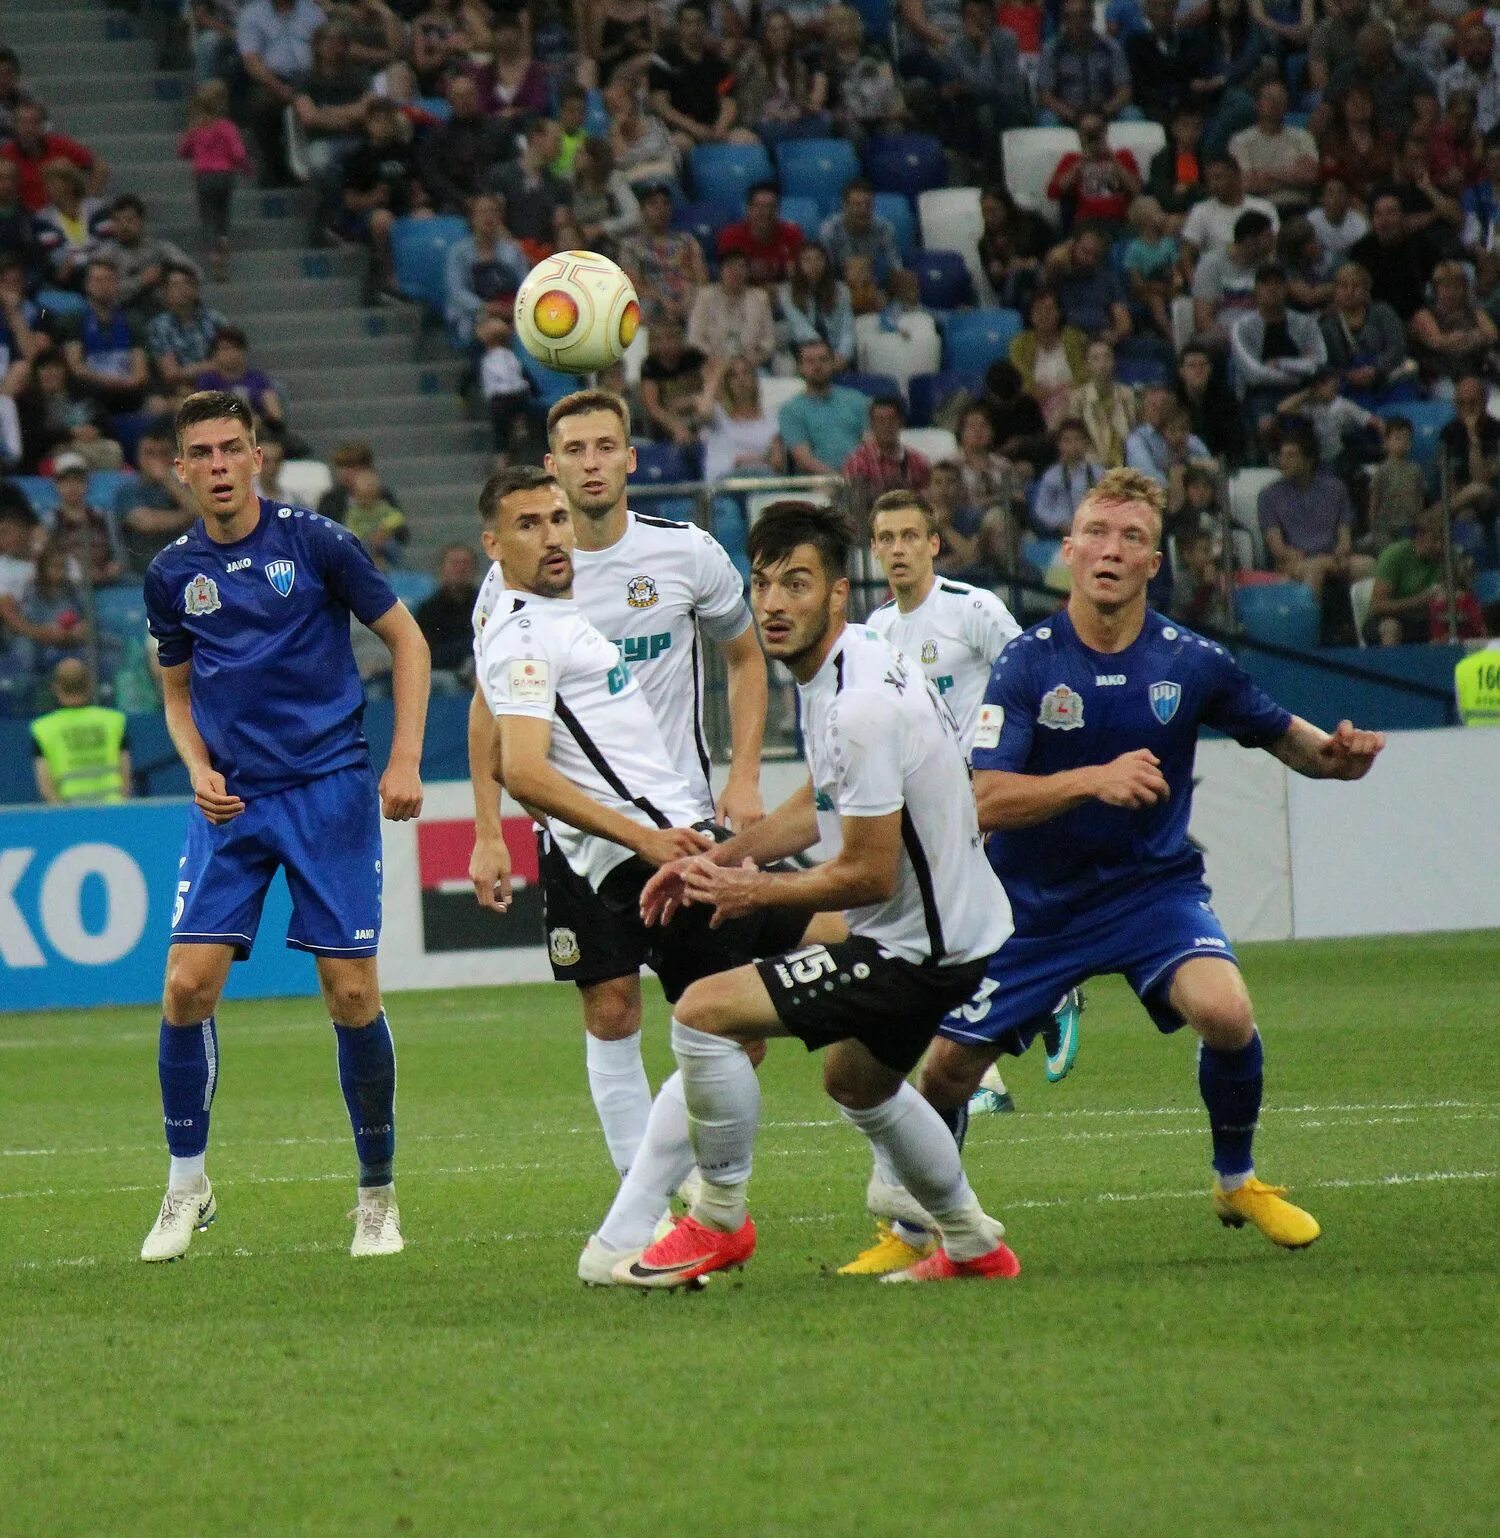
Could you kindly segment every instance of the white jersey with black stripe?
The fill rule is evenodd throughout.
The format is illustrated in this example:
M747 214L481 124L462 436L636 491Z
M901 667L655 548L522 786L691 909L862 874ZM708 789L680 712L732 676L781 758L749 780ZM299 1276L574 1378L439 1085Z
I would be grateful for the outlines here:
M622 538L602 551L574 551L574 598L583 614L608 638L617 642L657 721L673 763L698 798L700 817L713 812L709 759L703 725L704 661L700 631L722 643L745 633L752 623L739 574L721 545L698 526L631 512ZM497 606L505 585L497 562L487 575L474 608L476 659L485 619Z
M644 694L616 644L599 632L573 601L506 592L488 618L480 639L478 678L491 712L497 716L522 716L551 721L549 763L590 798L644 826L691 826L704 816L699 799L675 767ZM608 873L632 855L625 847L550 818L549 828L570 867L597 889Z
M1008 900L984 853L964 755L950 711L920 671L885 638L865 626L848 625L813 680L799 686L808 759L815 792L820 839L830 853L842 847L841 818L901 814L903 850L897 888L891 899L845 913L851 932L871 938L902 959L915 963L958 964L992 955L1013 931Z
M993 666L1004 646L1022 630L1005 604L990 590L938 576L920 604L903 614L894 599L873 612L866 623L888 639L931 681L952 711L966 757L971 750L974 727Z

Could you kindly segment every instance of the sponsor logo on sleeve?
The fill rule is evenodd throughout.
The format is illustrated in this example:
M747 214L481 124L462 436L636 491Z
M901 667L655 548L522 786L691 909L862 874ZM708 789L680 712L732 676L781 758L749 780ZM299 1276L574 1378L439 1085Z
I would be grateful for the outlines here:
M548 662L536 660L514 660L509 665L508 677L510 699L517 703L544 703L550 698L550 673Z
M1004 725L1004 709L1000 705L987 703L981 706L974 734L972 746L976 750L988 750L997 747Z

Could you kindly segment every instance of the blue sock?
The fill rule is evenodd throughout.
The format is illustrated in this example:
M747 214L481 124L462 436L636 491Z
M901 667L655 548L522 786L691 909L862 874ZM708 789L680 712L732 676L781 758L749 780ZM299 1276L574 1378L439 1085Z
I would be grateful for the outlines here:
M359 1027L335 1026L340 1083L351 1120L360 1167L360 1187L375 1187L391 1184L395 1142L394 1107L396 1084L396 1066L393 1042L384 1010L368 1026Z
M1263 1048L1257 1031L1248 1045L1237 1051L1224 1051L1201 1045L1198 1069L1200 1093L1209 1114L1211 1132L1213 1169L1221 1176L1243 1175L1253 1168L1252 1143L1261 1103L1263 1086Z
M969 1119L968 1101L960 1106L950 1109L935 1107L938 1114L952 1134L960 1151L962 1150L968 1129Z
M175 1027L163 1019L159 1039L159 1072L165 1133L170 1154L181 1159L204 1154L209 1136L210 1110L218 1078L218 1049L215 1018L211 1016L199 1024Z

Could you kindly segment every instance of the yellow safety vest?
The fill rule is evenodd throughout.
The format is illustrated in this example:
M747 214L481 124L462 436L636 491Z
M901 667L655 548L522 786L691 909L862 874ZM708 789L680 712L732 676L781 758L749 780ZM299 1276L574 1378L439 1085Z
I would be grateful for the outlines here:
M1500 649L1486 649L1470 653L1457 664L1455 670L1455 688L1460 715L1464 724L1470 726L1500 726Z
M33 721L31 733L48 767L61 799L66 803L95 803L118 802L124 799L120 784L120 765L127 718L117 710L95 706L60 708Z

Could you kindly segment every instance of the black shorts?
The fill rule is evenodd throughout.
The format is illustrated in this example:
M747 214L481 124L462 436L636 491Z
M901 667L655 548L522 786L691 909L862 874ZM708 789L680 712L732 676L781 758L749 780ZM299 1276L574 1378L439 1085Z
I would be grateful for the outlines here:
M811 946L758 962L756 968L787 1031L814 1051L846 1039L859 1040L879 1061L904 1076L917 1064L946 1014L972 999L986 972L987 958L945 966L921 966L894 956L872 939L855 936L835 944Z
M639 917L640 892L654 873L653 867L634 856L610 872L599 889L598 898L607 909L618 932L627 935L640 946L645 961L658 978L668 1000L675 1003L690 984L698 980L798 946L812 916L810 910L764 909L714 929L710 924L713 910L701 904L682 908L667 925L647 928ZM704 831L723 832L706 826Z
M646 959L639 922L632 928L621 923L585 880L571 868L554 840L543 830L538 832L538 857L545 936L554 979L584 986L621 977L636 976Z

